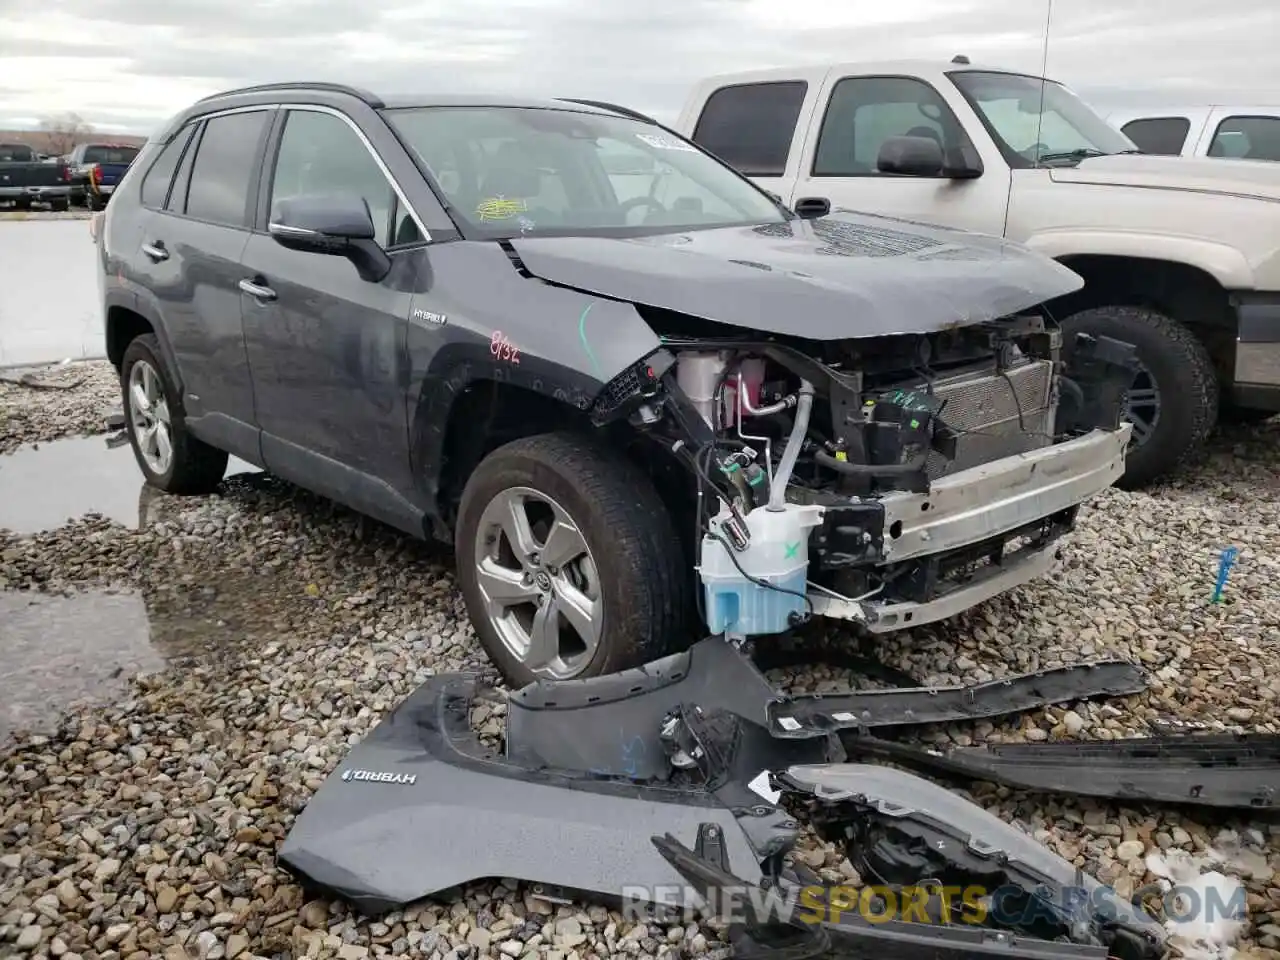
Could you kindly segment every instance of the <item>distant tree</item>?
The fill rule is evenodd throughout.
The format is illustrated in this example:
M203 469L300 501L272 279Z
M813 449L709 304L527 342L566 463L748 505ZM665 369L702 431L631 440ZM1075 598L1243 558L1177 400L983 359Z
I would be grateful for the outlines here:
M93 134L94 128L75 113L69 112L42 121L41 128L46 135L49 154L60 157L70 152L82 138Z

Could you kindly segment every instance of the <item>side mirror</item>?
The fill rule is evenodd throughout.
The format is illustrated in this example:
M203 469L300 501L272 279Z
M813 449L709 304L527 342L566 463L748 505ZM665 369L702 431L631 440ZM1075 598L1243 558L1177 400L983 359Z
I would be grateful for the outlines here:
M362 197L351 195L306 195L279 201L275 206L268 228L270 235L281 245L291 250L344 257L352 262L361 278L371 282L380 282L390 270L391 260L375 240L376 230L367 203Z
M877 158L877 168L879 172L892 175L918 177L942 177L944 171L945 159L941 144L929 137L900 136L887 138L883 143Z

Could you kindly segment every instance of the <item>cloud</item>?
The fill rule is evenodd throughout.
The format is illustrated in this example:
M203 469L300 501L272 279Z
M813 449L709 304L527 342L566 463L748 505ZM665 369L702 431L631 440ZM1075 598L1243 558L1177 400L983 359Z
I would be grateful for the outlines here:
M707 74L789 64L912 57L948 59L961 51L976 61L1039 72L1043 56L1046 0L902 0L881 4L840 0L649 0L645 4L584 3L580 0L378 0L262 0L248 5L209 0L43 0L39 5L0 0L0 58L6 65L5 87L0 89L0 129L16 119L75 111L92 123L120 125L144 133L193 100L218 90L256 82L301 78L349 82L382 92L487 91L610 99L672 120L692 82ZM1214 5L1195 0L1056 0L1047 71L1100 104L1220 100L1280 101L1280 60L1274 57L1274 8L1270 0L1241 0Z

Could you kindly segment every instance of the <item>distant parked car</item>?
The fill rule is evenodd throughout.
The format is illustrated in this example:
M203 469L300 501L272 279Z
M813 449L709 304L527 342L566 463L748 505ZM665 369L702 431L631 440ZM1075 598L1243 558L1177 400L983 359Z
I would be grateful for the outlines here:
M103 209L119 181L138 154L139 148L134 146L97 143L79 144L68 157L72 170L71 202L95 210Z
M29 209L33 203L48 203L56 210L67 210L71 176L69 167L60 162L42 160L32 148L24 144L0 143L0 202L10 201L20 210Z
M1168 109L1125 110L1113 111L1106 119L1132 140L1144 153L1170 156L1211 157L1280 161L1280 105L1266 106L1204 106Z

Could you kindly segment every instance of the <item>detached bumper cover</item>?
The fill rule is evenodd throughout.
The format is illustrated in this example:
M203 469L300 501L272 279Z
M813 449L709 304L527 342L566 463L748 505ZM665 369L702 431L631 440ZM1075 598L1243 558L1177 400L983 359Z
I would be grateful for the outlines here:
M484 878L505 877L610 897L637 899L636 886L652 891L656 902L677 906L684 887L680 876L649 842L651 834L669 832L693 846L704 824L717 826L732 869L755 882L761 878L760 859L734 813L705 789L620 782L579 772L521 768L488 753L470 731L468 719L476 683L470 676L446 675L428 681L391 712L346 758L312 798L280 848L280 861L289 869L351 901L370 915L385 912L445 889ZM791 845L795 823L772 806L743 811L757 839L773 830L775 846Z
M1192 734L1111 741L997 745L977 748L957 748L946 753L872 737L858 737L845 741L850 752L865 756L878 756L941 774L1001 783L1020 788L1063 794L1241 809L1274 809L1280 806L1280 736L1268 734L1226 735L1198 735Z

